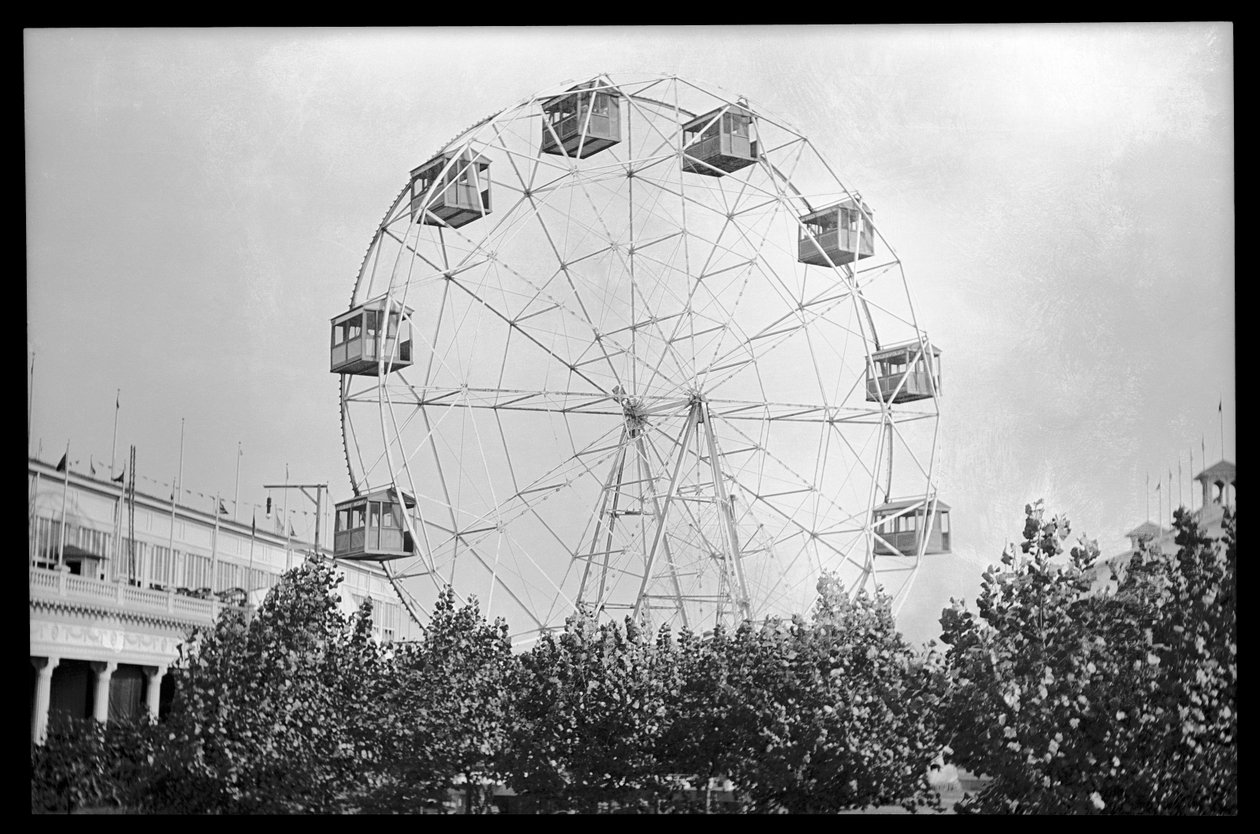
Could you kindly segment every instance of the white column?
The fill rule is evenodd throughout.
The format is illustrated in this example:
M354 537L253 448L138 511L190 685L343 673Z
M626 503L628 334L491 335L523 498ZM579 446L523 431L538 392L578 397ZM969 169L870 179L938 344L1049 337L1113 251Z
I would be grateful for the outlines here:
M114 672L117 668L117 662L92 662L90 665L95 675L95 687L93 707L93 716L98 722L105 723L109 716L110 683Z
M30 661L38 673L32 719L32 741L37 744L43 744L47 728L49 713L52 674L59 662L60 657L31 657Z
M167 666L163 665L155 667L145 667L146 683L146 701L149 717L156 722L159 716L160 689L161 682L167 671Z

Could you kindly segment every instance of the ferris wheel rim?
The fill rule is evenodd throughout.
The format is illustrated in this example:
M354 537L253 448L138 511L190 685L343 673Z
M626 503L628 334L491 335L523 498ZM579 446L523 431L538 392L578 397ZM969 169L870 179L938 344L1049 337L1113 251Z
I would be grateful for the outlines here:
M544 97L546 91L541 91L513 107L505 108L485 118L458 134L439 151L439 155L453 148L462 151L471 140L467 137L492 124L506 114L527 106L531 106ZM343 449L346 459L351 482L357 496L361 493L359 481L354 475L354 464L351 458L350 449L350 444L347 438L349 434L347 423L348 393L351 384L347 375L343 375L341 387L341 411L343 431ZM355 282L355 288L352 294L352 306L360 297L360 289L368 269L368 261L386 224L382 221L361 266ZM382 435L387 435L388 431L384 423L386 403L385 401L386 387L384 380L387 369L386 360L382 355L379 376L381 383L377 389L381 398L378 403L380 410ZM871 314L866 302L866 298L861 292L857 291L855 275L849 274L850 285L852 289L853 297L862 307L869 321ZM870 321L872 332L870 341L863 339L863 348L866 354L866 359L869 364L873 342L875 350L879 349L878 337L874 330L874 322ZM783 176L783 182L792 188L794 194L808 210L810 205L806 197L787 176ZM386 218L397 212L407 193L409 186L405 186L395 199L390 211L386 213ZM395 566L389 562L385 562L386 573L390 576L391 582L399 586L400 597L402 593ZM900 274L904 285L904 272L901 267L900 261L885 240L885 245L892 256L891 262ZM399 473L395 471L391 457L387 455L386 460L390 473L390 480L396 487L399 477ZM386 300L386 311L392 300L392 286L383 293ZM656 81L674 80L675 82L682 80L673 75L662 75ZM921 546L914 558L914 565L916 569L922 557ZM837 273L844 273L840 264L832 264L831 269ZM412 605L408 604L408 610L415 619L419 620ZM779 173L768 161L766 166ZM934 450L929 459L934 463L935 455ZM807 138L799 136L805 143L811 144ZM883 241L883 237L876 226L876 232ZM910 308L913 317L913 304ZM419 405L422 411L426 407ZM932 496L932 505L936 499ZM932 408L936 408L934 400ZM875 503L872 496L871 504ZM845 188L845 194L850 193ZM453 161L446 164L452 165ZM410 517L407 524L411 523ZM711 90L705 90L711 94ZM364 466L360 461L361 468Z

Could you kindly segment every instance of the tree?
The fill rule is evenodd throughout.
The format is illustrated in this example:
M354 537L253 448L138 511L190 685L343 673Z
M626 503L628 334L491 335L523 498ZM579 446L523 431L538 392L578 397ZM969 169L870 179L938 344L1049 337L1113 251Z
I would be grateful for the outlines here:
M732 687L730 720L743 731L729 775L754 810L817 813L898 803L912 810L937 803L926 781L927 767L936 754L932 688L915 662L915 653L896 630L887 596L860 593L850 600L834 577L825 574L819 583L820 599L811 619L771 620L759 628L745 622L728 645L728 685Z
M674 803L683 810L712 811L711 788L714 781L727 777L735 770L746 745L749 729L744 725L752 716L731 680L730 663L732 656L729 636L720 622L708 639L686 628L680 633L676 648L671 646L674 660L669 669L672 678L664 688L666 714L669 718L660 739L658 756L665 771L686 777L692 789L702 792L703 798L696 809L685 803Z
M367 696L383 662L380 649L370 638L370 604L348 620L339 611L335 589L340 580L329 565L310 558L303 565L286 573L250 619L235 610L224 611L212 630L197 634L181 648L182 657L175 669L177 684L171 712L163 726L164 747L155 761L149 807L156 810L250 813L285 812L327 813L354 810L379 766L370 716L377 705Z
M1041 813L1234 813L1237 808L1235 566L1235 521L1227 515L1224 542L1208 540L1186 512L1176 513L1178 553L1138 552L1114 593L1098 594L1091 587L1098 546L1084 539L1061 560L1070 527L1065 517L1046 518L1041 502L1028 506L1021 552L1004 552L1001 566L986 570L975 615L958 602L942 614L943 639L949 646L943 712L958 763L994 778L992 784L961 805L963 811Z
M501 782L512 696L509 683L514 662L506 624L501 618L491 625L484 620L475 599L458 608L453 591L449 587L439 596L431 620L418 644L401 648L396 657L390 685L384 695L387 713L379 735L391 763L392 802L403 809L416 799L443 804L451 791L462 785L465 813L485 809L484 785Z
M667 635L659 647L628 617L623 627L615 623L598 624L587 612L572 614L559 637L547 633L520 659L516 678L517 696L509 784L515 791L544 805L594 811L602 807L643 810L653 806L674 785L658 760L659 740L666 722L664 691L671 679Z

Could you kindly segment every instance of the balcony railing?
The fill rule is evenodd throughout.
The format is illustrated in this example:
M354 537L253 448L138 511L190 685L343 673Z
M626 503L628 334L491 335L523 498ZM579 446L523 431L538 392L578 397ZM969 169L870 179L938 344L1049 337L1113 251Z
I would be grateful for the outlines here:
M57 599L71 602L78 601L115 610L121 614L165 614L179 620L200 624L209 624L213 622L224 605L215 599L202 599L175 594L173 590L162 591L136 587L120 582L105 581L71 574L67 571L42 568L31 566L29 570L29 586L31 599Z

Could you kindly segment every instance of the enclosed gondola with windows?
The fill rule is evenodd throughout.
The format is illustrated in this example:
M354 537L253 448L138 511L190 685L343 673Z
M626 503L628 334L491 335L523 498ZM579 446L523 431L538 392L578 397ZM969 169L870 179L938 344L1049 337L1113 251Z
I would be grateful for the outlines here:
M937 554L950 552L950 508L942 501L935 501L935 513L929 526L928 517L931 502L920 498L889 501L874 507L872 525L876 536L873 550L876 555L895 555L912 556L917 554L919 546L926 539L924 554Z
M399 370L412 364L410 318L411 311L396 304L390 306L388 318L385 313L386 298L382 297L354 308L332 319L331 352L331 372L335 373L377 376L383 356L386 372Z
M403 494L403 500L399 500L399 493L392 488L386 488L335 504L334 555L338 559L357 560L385 560L405 557L412 554L414 549L410 534L406 530L403 520L403 511L415 507L415 499Z
M753 134L754 128L752 114L743 108L732 105L699 116L683 126L684 141L682 170L714 177L742 169L755 163L758 158L758 144Z
M798 239L798 258L800 262L814 265L829 266L852 262L874 255L874 232L870 217L872 212L860 198L856 197L816 210L800 218L801 224Z
M542 105L543 115L541 153L583 158L588 157L621 142L620 94L617 90L600 86L593 81L572 87L568 93L543 100Z
M901 403L940 396L941 385L940 350L928 344L916 341L883 349L872 354L867 379L867 401Z
M458 228L491 213L491 185L488 172L489 161L479 155L466 152L460 154L444 153L411 171L411 209L413 220L430 225L443 225Z

